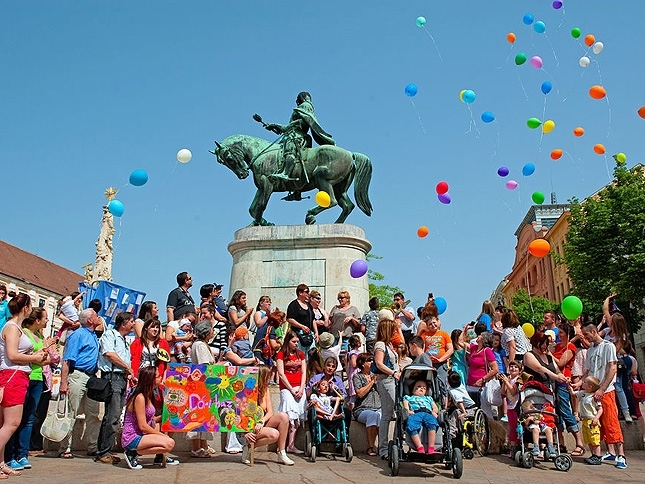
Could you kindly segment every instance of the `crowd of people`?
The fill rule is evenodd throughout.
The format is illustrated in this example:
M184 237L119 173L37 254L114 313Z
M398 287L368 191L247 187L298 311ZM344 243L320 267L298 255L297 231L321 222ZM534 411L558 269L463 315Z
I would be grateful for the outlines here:
M424 306L414 311L402 293L395 294L392 306L382 308L377 298L371 298L365 314L352 304L349 292L340 290L337 303L328 311L321 306L322 294L301 283L285 312L272 308L271 297L263 294L254 309L243 291L235 291L229 303L222 295L222 284L202 285L198 305L191 296L192 278L182 271L166 302L167 324L162 324L156 302L144 301L137 314L119 313L112 328L100 317L101 301L94 300L83 310L77 292L60 303L65 327L54 337L43 336L49 318L42 308L32 308L29 295L19 293L6 302L6 322L1 329L0 348L1 425L0 430L0 480L32 467L28 457L44 450L40 430L52 395L52 368L61 367L60 395L66 398L71 419L84 412L86 452L99 463L116 464L122 460L113 452L119 431L126 465L141 470L140 455L154 455L154 464L178 465L178 460L165 454L172 452L179 434L167 435L160 431L164 372L169 362L247 366L258 366L258 403L265 414L248 433L228 433L226 452L241 453L242 463L250 463L250 447L276 444L278 464L295 465L289 454L303 454L296 444L298 432L315 418L344 421L348 431L353 419L365 425L367 455L388 459L388 434L395 412L397 384L405 367L413 363L432 367L445 392L435 401L427 395L427 384L416 382L410 396L402 403L410 414L406 429L417 452L433 452L439 410L452 405L460 416L471 415L473 408L481 408L488 418L509 422L510 456L518 442L519 389L528 379L548 385L555 395L556 424L575 438L574 456L584 457L586 444L591 454L584 461L591 466L612 460L619 469L627 467L619 418L629 423L642 418L630 386L639 372L623 314L611 310L612 296L606 299L602 316L595 323L584 314L570 323L551 310L544 313L542 322L528 338L515 311L485 301L477 320L449 333L444 331L432 294ZM209 443L215 435L205 432L187 432L191 457L210 459L216 452ZM108 391L101 419L99 403L87 394L97 375ZM72 433L59 442L59 458L74 459ZM499 380L500 405L494 405L486 395L491 380ZM269 385L279 386L279 407L273 410ZM561 432L559 442L548 441L549 454L557 444L564 451ZM549 425L535 421L531 430L545 430ZM609 452L601 456L600 440L605 441ZM428 446L424 448L420 435L426 430ZM56 350L63 337L62 355Z

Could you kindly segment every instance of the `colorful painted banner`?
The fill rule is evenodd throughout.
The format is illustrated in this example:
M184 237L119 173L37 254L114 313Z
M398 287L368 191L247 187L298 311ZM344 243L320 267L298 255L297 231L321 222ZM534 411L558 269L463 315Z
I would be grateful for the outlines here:
M257 421L262 418L262 412L257 403L258 395L257 386L258 368L214 365L198 365L171 363L166 371L164 385L164 401L161 430L167 432L186 432L190 431L219 432L245 432L254 428Z

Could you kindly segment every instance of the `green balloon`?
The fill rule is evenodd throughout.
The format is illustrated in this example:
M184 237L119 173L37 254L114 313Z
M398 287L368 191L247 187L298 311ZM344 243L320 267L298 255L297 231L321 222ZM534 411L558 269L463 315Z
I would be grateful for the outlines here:
M572 37L577 39L578 38L581 36L581 31L580 29L576 27L571 30L571 33Z
M544 203L545 197L544 193L540 192L541 191L537 191L532 194L532 201L536 204L540 205Z
M529 128L534 129L538 128L542 123L538 118L532 117L534 118L529 118L526 123Z
M527 59L527 58L526 54L522 53L518 53L515 57L515 61L516 65L521 65L525 63Z
M578 297L574 296L568 296L564 298L561 304L561 310L563 315L569 320L573 320L577 318L581 314L583 309L583 305L581 301Z

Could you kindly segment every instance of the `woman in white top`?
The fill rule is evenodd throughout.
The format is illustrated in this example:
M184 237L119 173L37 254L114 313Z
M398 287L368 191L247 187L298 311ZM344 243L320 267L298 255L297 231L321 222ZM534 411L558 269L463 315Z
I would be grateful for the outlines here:
M23 321L31 312L31 301L28 295L22 293L17 295L9 301L8 306L12 316L6 323L2 330L0 340L0 386L4 391L0 406L2 414L0 430L0 459L4 456L6 443L19 426L22 418L23 407L30 381L29 376L32 364L42 366L49 363L48 353L44 349L33 353L33 342L25 333L21 327ZM0 464L0 480L21 474L2 460ZM47 345L52 343L48 340Z
M321 333L329 331L331 324L329 317L329 313L321 306L321 294L315 290L310 291L309 301L313 312L313 328L315 341L318 342Z
M230 332L234 332L239 326L243 325L251 331L253 329L251 323L251 315L253 314L254 308L247 308L247 296L245 292L238 290L233 294L228 309L228 316Z
M508 357L509 362L513 360L523 362L524 354L531 350L531 346L529 341L524 333L519 321L517 314L511 309L506 309L501 318L503 330L501 338L501 344Z

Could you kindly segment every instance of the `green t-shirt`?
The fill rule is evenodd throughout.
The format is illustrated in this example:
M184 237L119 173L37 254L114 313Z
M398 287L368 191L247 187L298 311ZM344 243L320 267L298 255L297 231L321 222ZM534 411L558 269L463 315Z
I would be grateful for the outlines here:
M36 352L44 348L44 339L39 335L32 333L29 329L23 328L23 330L33 343L33 351ZM32 371L29 376L30 380L40 381L44 380L42 366L33 364L31 366Z

